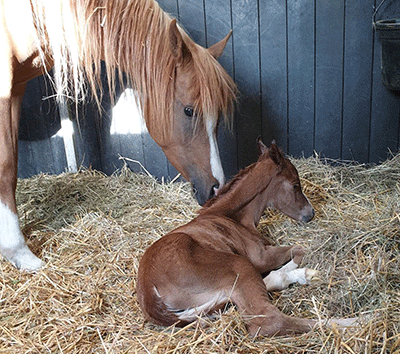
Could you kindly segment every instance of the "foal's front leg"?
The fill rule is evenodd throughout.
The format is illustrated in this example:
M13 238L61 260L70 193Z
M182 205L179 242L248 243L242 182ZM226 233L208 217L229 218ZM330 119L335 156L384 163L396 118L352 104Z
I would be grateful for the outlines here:
M305 268L300 268L287 271L283 270L272 271L263 279L268 291L276 291L285 289L289 287L289 285L297 283L303 285L309 284L313 281L318 280L319 271L313 269Z
M296 245L294 246L266 246L260 250L258 257L250 257L253 264L260 272L262 274L275 270L287 264L290 267L297 268L300 264L304 256L305 252L301 246Z
M303 285L308 284L313 281L318 279L319 272L317 270L306 268L298 268L305 253L304 249L300 246L296 245L291 247L273 247L274 255L276 259L287 261L289 254L291 259L279 269L272 271L263 279L268 291L282 290L288 288L292 284L297 283ZM282 264L278 264L276 268L277 268Z

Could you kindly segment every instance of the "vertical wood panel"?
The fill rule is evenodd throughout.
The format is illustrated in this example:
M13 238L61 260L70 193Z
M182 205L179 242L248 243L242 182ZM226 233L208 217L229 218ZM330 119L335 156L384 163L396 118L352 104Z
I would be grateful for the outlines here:
M314 53L314 1L306 0L287 0L288 42L288 115L289 119L288 130L288 153L297 156L304 154L308 156L313 153L314 145Z
M371 72L373 52L373 32L371 22L373 11L374 0L362 2L346 1L345 26L344 80L343 105L343 121L342 158L348 160L368 161L369 147L370 123L371 91Z
M160 180L162 176L166 176L168 172L168 161L165 155L162 150L155 142L148 133L143 133L144 162L143 164L148 172Z
M39 76L28 82L22 104L19 132L19 139L32 141L45 139L50 137L56 133L61 127L58 109L54 95L54 91L48 77L43 76Z
M231 6L229 1L225 1L205 0L205 13L207 32L207 44L210 46L220 41L228 34L232 27L231 18ZM231 131L224 126L220 126L218 134L218 142L221 159L225 174L228 179L237 173L237 143L236 136L237 132L235 128ZM232 36L225 48L224 52L218 60L232 78L234 74L233 63L233 41Z
M63 139L56 136L51 138L35 141L20 141L19 146L18 175L19 178L27 178L33 175L41 173L54 174L59 174L66 171L67 167L67 162L66 160Z
M18 178L28 178L36 174L37 174L36 166L31 152L32 150L32 146L31 142L27 141L21 140L18 145Z
M240 169L257 160L257 150L255 144L256 139L261 133L261 111L260 82L259 35L258 4L257 0L232 0L233 36L235 79L241 93L239 104L239 111L236 116L236 125L238 133L238 163Z
M73 124L74 128L73 141L74 139L75 152L78 166L91 167L97 170L103 170L102 157L102 151L99 142L99 137L102 132L98 125L95 123L104 118L100 114L96 105L92 102L91 104L79 105L78 111L78 115L76 118L76 111L75 104L72 104L71 108L71 112L74 117Z
M206 38L206 28L205 21L204 4L204 0L178 0L178 4L179 18L181 23L184 27L191 37L196 43L205 47L207 43Z
M287 123L287 56L286 3L282 1L260 1L260 41L262 96L262 134L264 142L268 145L274 138L280 147L287 151L287 145L288 137L287 132L288 128Z
M65 171L67 167L63 141L61 137L55 137L51 138L60 128L60 119L58 109L56 102L52 97L54 93L47 77L42 76L34 79L28 83L22 105L19 136L20 139L18 148L19 152L18 167L18 177L22 178L26 178L39 173L58 174Z
M178 0L156 0L160 6L165 12L169 13L172 17L177 18L179 17L178 4Z
M341 158L342 118L342 99L343 57L343 41L344 7L343 0L330 1L320 0L316 0L316 66L315 129L315 150L331 158Z

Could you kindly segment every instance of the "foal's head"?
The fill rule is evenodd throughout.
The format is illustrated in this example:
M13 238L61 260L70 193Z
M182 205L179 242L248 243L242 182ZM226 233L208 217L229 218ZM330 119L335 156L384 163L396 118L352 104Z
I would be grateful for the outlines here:
M307 222L311 220L315 214L314 210L302 191L298 172L289 159L286 158L273 141L270 148L267 148L259 138L258 145L260 152L260 156L257 162L249 166L243 170L223 188L218 196L210 200L199 212L201 214L222 214L242 220L249 220L257 225L262 214L267 207L275 208L290 217L298 221Z
M259 158L259 163L263 160L270 159L276 165L278 172L272 179L267 189L269 192L269 197L268 206L276 209L282 212L286 215L298 221L308 222L315 216L315 211L308 200L303 193L298 173L293 164L283 154L280 149L276 146L275 142L272 143L270 148L267 148L259 138L258 145L261 154Z

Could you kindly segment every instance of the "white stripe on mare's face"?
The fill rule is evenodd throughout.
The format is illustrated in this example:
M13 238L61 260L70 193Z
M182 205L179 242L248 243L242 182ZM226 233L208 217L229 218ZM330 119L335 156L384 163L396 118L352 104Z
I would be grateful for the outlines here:
M206 123L207 135L208 133L210 148L210 164L212 173L219 183L219 186L215 192L225 184L225 178L220 158L217 141L216 136L216 123L213 119L208 119Z
M21 232L20 229L17 215L12 212L7 206L0 202L0 253L14 265L22 270L33 271L38 269L43 265L42 261L31 252L25 243L24 237Z

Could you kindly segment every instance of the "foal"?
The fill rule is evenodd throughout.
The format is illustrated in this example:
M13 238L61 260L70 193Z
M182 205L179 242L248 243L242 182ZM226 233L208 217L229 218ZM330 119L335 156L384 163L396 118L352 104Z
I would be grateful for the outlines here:
M174 324L181 326L194 321L201 315L209 315L223 308L228 301L234 303L245 320L250 335L282 335L292 333L302 333L311 330L315 324L314 320L290 317L282 313L274 306L268 302L268 290L280 290L292 283L306 284L316 275L317 271L309 269L296 269L301 262L304 252L300 246L275 247L270 245L258 232L256 227L266 207L275 208L297 221L307 222L311 220L315 213L309 202L302 192L298 173L292 164L273 143L269 150L259 139L258 143L261 154L257 162L251 165L237 175L221 192L218 196L208 202L199 212L199 216L187 224L172 231L153 244L144 254L139 264L137 288L138 300L146 319L156 324L168 326Z

